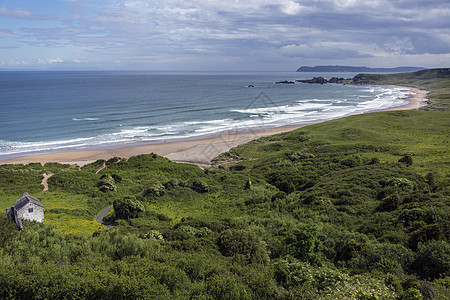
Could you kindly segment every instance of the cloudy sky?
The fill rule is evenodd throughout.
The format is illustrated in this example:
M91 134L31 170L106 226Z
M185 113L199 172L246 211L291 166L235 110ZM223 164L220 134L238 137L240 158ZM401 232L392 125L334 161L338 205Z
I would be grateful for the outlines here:
M247 70L292 71L303 65L353 65L379 67L403 66L450 67L450 0L170 0L0 0L0 69L135 69L158 70Z

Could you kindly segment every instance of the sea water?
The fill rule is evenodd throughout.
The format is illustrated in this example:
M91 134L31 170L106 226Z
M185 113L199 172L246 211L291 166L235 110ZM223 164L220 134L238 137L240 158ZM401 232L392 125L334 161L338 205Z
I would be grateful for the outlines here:
M320 76L328 78L335 76L349 78L356 74L273 72L222 73L218 72L140 72L136 71L14 72L0 72L0 159L35 152L102 147L141 141L159 142L231 132L236 132L290 125L315 123L349 115L381 110L406 104L405 96L410 92L402 88L332 84L319 85L302 83L288 84L277 84L276 81L304 79Z

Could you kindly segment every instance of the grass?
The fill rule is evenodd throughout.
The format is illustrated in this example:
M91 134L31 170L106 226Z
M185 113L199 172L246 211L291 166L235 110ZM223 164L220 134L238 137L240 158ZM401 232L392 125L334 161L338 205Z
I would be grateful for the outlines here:
M354 116L308 127L308 132L317 139L321 140L324 144L328 143L346 146L358 145L362 143L376 147L376 151L367 151L363 155L377 157L386 162L396 162L402 155L411 154L415 162L412 167L419 173L424 173L430 170L434 170L448 174L450 161L450 143L448 137L450 133L450 112L444 111L429 112L421 111L404 111L400 112L384 112ZM357 128L358 136L350 138L345 134L351 128ZM381 151L384 147L388 151Z
M244 161L240 164L249 168L258 164L263 160L286 154L290 152L300 152L305 153L313 151L325 152L343 148L357 151L366 158L377 158L383 162L396 162L403 156L407 154L412 155L414 162L412 169L423 175L431 171L436 171L448 177L450 168L450 142L448 138L450 134L450 111L396 111L394 112L381 112L351 116L301 128L294 131L260 139L247 144L236 147L229 152L221 155L215 159L216 165L226 165L226 162L236 162Z
M71 194L57 191L55 192L40 192L35 194L35 197L39 199L44 206L46 210L58 209L60 208L72 210L75 209L82 209L86 210L88 207L87 203L89 199L86 195L78 194Z
M46 224L54 226L54 228L66 234L91 236L94 232L101 231L106 229L102 224L97 221L89 220L83 217L75 216L69 214L59 213L45 212L45 222Z

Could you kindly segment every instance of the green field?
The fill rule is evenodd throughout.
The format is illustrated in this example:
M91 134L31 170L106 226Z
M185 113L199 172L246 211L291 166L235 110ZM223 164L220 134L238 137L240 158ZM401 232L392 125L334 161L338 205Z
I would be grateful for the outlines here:
M450 121L448 89L450 85L448 69L389 75L362 75L354 78L368 83L412 85L432 90L431 105L421 110L381 112L353 116L309 126L293 131L259 139L237 147L217 157L211 168L203 170L194 165L174 163L154 154L140 155L127 159L114 158L107 161L98 161L83 167L56 164L0 165L0 210L9 207L26 191L41 200L46 209L46 225L27 222L22 233L2 214L0 218L0 299L288 299L450 299L450 153L449 149ZM110 230L93 220L100 211L113 203L115 214L107 217L116 225ZM44 192L41 182L43 172L55 174L48 180L49 190ZM95 174L104 163L108 167Z

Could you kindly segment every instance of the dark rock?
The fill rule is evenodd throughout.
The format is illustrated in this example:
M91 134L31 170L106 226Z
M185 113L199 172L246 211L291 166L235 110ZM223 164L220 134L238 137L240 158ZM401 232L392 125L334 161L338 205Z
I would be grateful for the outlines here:
M323 84L328 83L327 79L326 79L323 77L314 77L313 79L307 80L296 80L297 82L313 84Z
M296 82L292 81L285 80L283 81L274 82L277 84L296 84L294 83Z
M329 83L344 83L345 79L345 78L332 77L329 81Z

